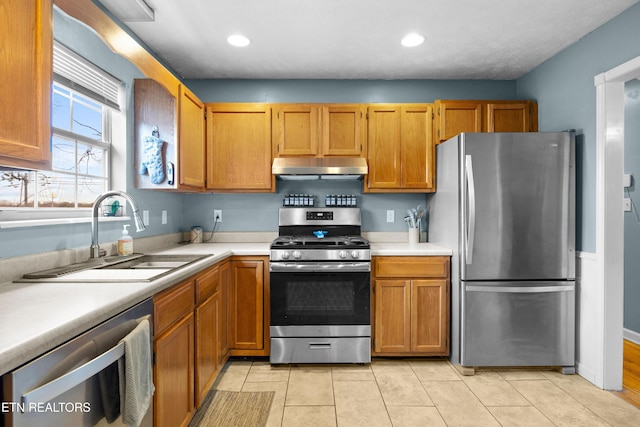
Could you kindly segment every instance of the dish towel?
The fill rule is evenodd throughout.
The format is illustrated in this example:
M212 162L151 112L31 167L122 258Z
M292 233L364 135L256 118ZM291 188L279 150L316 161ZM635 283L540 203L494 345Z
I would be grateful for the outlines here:
M120 383L120 407L123 423L128 426L139 426L151 403L153 394L155 390L152 377L152 355L150 337L150 322L145 318L137 325L135 329L121 340L124 345L124 358L118 359L118 367Z

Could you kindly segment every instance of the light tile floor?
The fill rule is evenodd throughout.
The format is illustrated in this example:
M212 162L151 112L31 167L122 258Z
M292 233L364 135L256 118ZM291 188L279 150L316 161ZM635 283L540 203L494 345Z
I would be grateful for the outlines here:
M640 426L640 410L609 392L599 389L578 375L563 375L556 371L524 370L479 371L473 376L462 376L445 360L421 359L376 359L369 365L271 365L265 361L230 361L214 386L217 389L231 391L276 391L268 421L267 427L311 427L444 426Z

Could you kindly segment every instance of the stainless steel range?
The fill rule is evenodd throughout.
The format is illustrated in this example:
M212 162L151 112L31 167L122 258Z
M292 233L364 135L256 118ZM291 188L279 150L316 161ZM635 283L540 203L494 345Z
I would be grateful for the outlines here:
M360 236L361 221L360 208L281 208L279 212L279 237L272 243L270 253L270 304L271 320L270 327L271 343L270 362L274 364L291 363L370 363L371 357L370 282L371 256L369 242Z

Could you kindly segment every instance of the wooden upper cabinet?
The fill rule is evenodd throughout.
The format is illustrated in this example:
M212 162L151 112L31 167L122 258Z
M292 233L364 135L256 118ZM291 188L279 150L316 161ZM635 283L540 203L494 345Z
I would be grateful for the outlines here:
M205 112L204 105L188 88L180 84L178 126L179 131L178 146L178 187L183 188L187 187L196 190L203 190L205 186L206 171L205 138Z
M310 104L275 104L273 112L273 138L276 157L295 156L309 156L314 157L318 154L319 146L319 132L320 112L318 107Z
M2 77L0 81L1 100L0 105L0 165L42 169L51 169L50 139L51 131L50 121L53 43L52 20L52 0L13 0L2 2L0 9L0 38L2 42L0 57L2 64Z
M433 105L417 104L415 105L406 105L402 107L402 121L401 126L402 130L401 145L401 188L406 189L434 190L434 175L435 167L434 160L433 127Z
M391 190L395 192L425 192L434 190L434 150L432 125L433 117L433 106L429 104L374 104L369 106L368 147L368 162L369 170L366 191L373 192L379 192Z
M273 136L274 152L277 157L299 156L314 157L337 156L358 157L363 155L366 139L366 105L360 104L275 104L273 108Z
M436 101L437 133L437 139L440 141L445 141L463 132L483 132L482 119L482 114L483 110L481 101Z
M342 105L328 105L322 107L322 156L347 156L356 157L365 156L366 138L366 105L362 104L346 104Z
M436 140L444 141L463 132L534 132L538 130L538 123L537 118L538 112L536 103L529 100L479 100L475 101L445 100L435 100L436 110Z
M207 190L238 192L270 192L275 190L274 179L271 172L272 147L271 142L271 107L266 104L207 104Z
M368 135L368 189L395 189L400 188L401 172L400 166L401 134L401 106L394 104L378 104L369 106Z
M486 132L527 132L531 130L531 109L529 103L525 102L517 103L488 103L486 106L487 125Z

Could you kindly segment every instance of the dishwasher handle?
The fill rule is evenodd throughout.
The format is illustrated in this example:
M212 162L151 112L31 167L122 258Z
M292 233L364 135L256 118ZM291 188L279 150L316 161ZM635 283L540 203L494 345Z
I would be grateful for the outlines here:
M22 395L22 402L27 409L31 402L47 402L57 397L81 383L85 381L115 362L120 358L124 356L124 343L120 342L115 346L86 363L71 371L45 384Z

